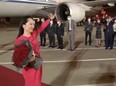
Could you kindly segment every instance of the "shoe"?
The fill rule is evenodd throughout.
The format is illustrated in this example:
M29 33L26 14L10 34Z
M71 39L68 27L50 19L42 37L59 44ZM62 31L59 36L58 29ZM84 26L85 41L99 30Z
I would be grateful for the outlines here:
M94 47L99 47L97 45Z
M110 50L114 49L112 48L111 46Z
M44 47L46 45L41 45Z
M66 49L69 50L71 49Z
M51 46L53 48L56 46Z
M47 47L51 47L53 46L49 46Z
M108 49L108 47L104 48L107 49Z
M74 49L69 50L72 51L74 51Z
M68 51L74 51L74 49L68 49Z
M60 47L57 47L57 49L60 49Z
M64 48L59 48L62 49Z

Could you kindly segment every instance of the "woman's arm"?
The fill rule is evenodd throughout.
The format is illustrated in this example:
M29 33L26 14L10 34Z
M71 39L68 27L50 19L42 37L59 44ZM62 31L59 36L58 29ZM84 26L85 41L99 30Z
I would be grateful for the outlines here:
M50 22L50 20L51 19L51 20L53 20L55 16L52 14L47 15L49 16L49 17L50 19L49 18L48 20L47 18L47 20L40 25L41 26L37 28L33 33L34 34L36 34L36 36L42 32L48 25Z
M36 34L36 36L42 32L48 25L50 23L50 19L47 19L46 21L41 24L42 25L38 27L33 33L34 34Z

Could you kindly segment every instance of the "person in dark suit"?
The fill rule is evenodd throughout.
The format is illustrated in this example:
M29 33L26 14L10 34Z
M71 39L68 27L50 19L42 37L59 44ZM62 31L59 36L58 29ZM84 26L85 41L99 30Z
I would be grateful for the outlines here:
M67 18L66 27L68 38L68 44L69 42L68 46L68 50L73 51L75 50L75 31L76 25L75 21L71 19L71 16L68 16Z
M89 45L91 46L92 41L91 43L91 37L93 28L93 24L91 20L91 18L88 18L85 24L85 29L84 27L85 35L85 45L87 45L88 41L87 39L89 35Z
M55 46L55 26L53 22L53 20L51 20L49 26L48 24L47 30L49 41L49 47L50 47L54 48Z
M47 30L45 28L40 34L40 40L41 44L39 45L44 46L46 45L46 34ZM41 18L41 22L44 22L45 20L45 18Z
M102 26L104 35L104 46L106 46L106 27L107 23L106 18L104 15L101 19Z
M63 49L63 41L64 31L64 27L60 20L58 20L57 23L56 28L56 32L58 43L58 47L59 49Z
M107 50L110 46L110 49L113 49L114 36L114 32L113 27L114 22L112 18L110 17L109 16L107 20L106 33L106 46L105 46Z

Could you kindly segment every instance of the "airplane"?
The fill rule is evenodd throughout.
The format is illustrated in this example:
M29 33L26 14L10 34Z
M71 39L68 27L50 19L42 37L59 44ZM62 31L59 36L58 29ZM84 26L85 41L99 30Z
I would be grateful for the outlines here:
M37 16L41 15L46 16L51 12L55 13L57 19L60 19L61 21L65 21L67 20L67 16L71 15L73 20L77 21L75 22L81 22L79 21L83 20L87 13L85 12L89 12L93 10L98 11L97 7L104 5L105 5L109 4L108 5L112 3L115 4L116 2L116 0L0 0L0 17L4 17L8 18L11 17L15 17L32 16Z

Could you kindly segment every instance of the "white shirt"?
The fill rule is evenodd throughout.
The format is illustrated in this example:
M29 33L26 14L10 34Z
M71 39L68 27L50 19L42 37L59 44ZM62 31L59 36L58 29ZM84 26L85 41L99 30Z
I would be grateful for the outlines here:
M114 23L113 28L114 32L116 32L116 23Z
M114 23L113 28L114 32L116 32L116 23Z
M72 30L71 25L71 20L67 21L69 22L69 30Z

